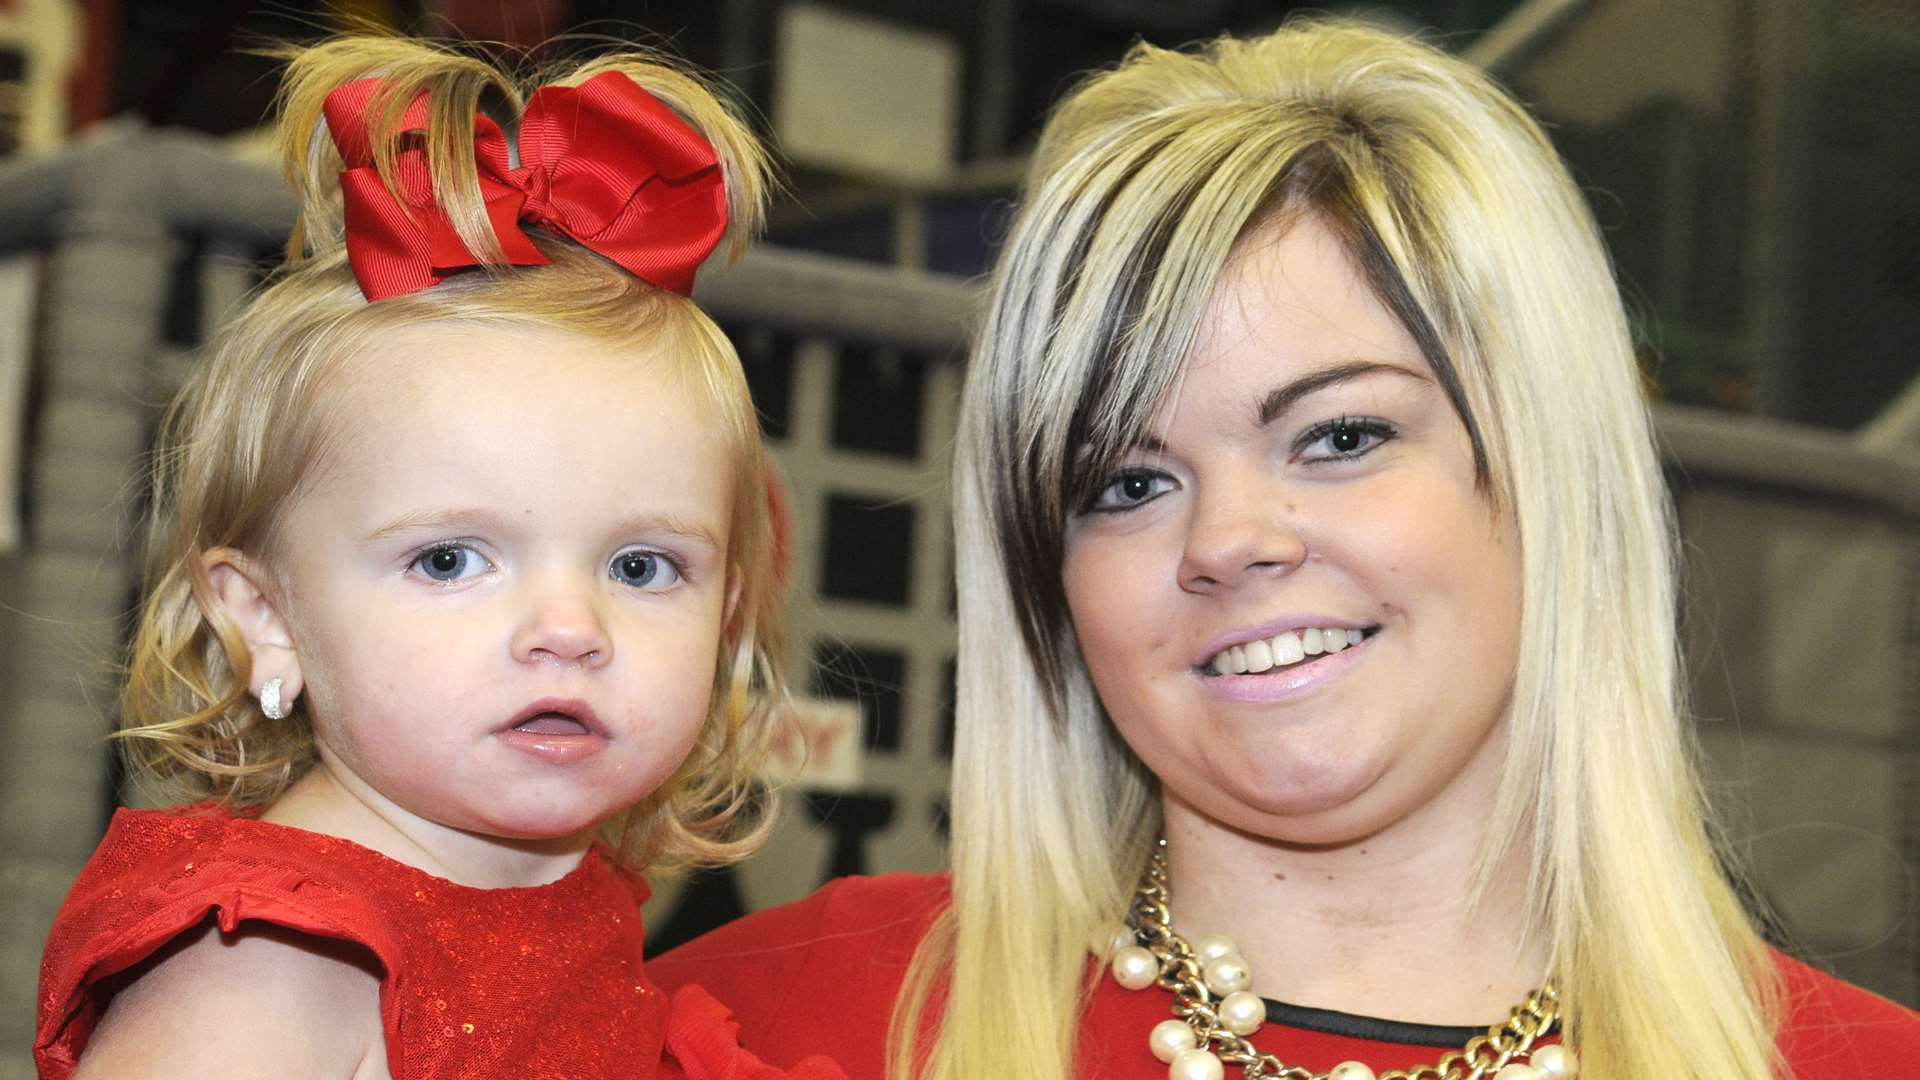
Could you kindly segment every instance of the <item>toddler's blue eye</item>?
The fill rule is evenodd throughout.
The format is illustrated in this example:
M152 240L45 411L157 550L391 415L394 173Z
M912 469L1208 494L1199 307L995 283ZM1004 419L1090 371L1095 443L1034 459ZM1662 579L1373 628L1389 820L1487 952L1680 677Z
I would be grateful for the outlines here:
M483 571L488 567L487 561L471 548L455 545L445 545L430 549L416 557L412 566L426 577L439 582L451 582L465 579Z
M614 580L636 588L663 589L679 581L679 571L672 561L657 553L638 551L628 551L616 556L611 564L609 574Z

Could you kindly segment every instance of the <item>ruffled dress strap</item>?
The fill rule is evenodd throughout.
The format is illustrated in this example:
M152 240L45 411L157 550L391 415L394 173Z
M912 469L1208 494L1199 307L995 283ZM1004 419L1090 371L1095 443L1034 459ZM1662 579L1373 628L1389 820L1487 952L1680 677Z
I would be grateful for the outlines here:
M120 811L60 911L42 960L35 1054L43 1077L64 1077L72 1072L108 1001L101 989L114 977L150 958L173 940L213 918L222 931L231 932L247 921L267 922L301 933L361 945L385 966L394 952L394 941L369 904L336 879L315 876L311 867L235 836L234 823L247 821L205 805L174 812Z

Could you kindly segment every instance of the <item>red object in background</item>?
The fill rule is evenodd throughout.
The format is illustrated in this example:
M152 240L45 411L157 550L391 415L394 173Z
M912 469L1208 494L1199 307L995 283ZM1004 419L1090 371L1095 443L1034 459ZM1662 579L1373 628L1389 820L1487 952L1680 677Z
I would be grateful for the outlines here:
M768 453L765 477L766 494L770 517L772 571L779 586L782 590L791 583L794 562L793 541L794 526L791 490L777 462Z
M86 0L84 23L84 39L81 58L69 81L69 132L77 132L106 116L111 98L117 22L117 0ZM0 6L10 6L13 0L0 0Z
M571 0L519 0L510 4L497 0L432 0L427 7L451 30L469 39L500 42L519 48L531 50L568 29Z

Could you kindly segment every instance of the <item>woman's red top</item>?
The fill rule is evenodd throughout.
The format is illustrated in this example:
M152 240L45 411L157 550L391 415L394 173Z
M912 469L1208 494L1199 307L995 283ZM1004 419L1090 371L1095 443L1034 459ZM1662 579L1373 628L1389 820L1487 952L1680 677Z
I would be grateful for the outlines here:
M384 969L379 992L389 1069L396 1079L494 1076L559 1078L654 1077L699 1080L774 1080L790 1076L742 1052L729 1012L699 987L678 987L669 999L643 972L640 905L648 893L644 879L615 869L596 847L577 869L552 884L526 888L478 889L443 880L350 842L201 805L168 811L120 811L59 912L42 963L35 1055L43 1080L62 1080L74 1071L106 1006L115 975L146 959L175 937L212 920L228 933L253 920L362 946ZM791 1074L797 1080L834 1080L842 1073L823 1062L808 1062Z
M654 959L649 969L663 988L702 983L730 1003L747 1043L770 1062L790 1061L811 1054L830 1054L856 1080L884 1077L886 1030L893 1002L914 950L931 921L949 902L945 876L895 874L836 880L800 902L750 915ZM1796 1080L1857 1080L1861 1077L1903 1075L1920 1057L1920 1015L1784 957L1779 959L1792 1007L1779 1042ZM1485 1029L1428 1027L1269 1003L1269 1020L1254 1041L1290 1064L1323 1071L1345 1060L1359 1060L1381 1071L1431 1063ZM1116 1080L1163 1080L1168 1069L1147 1050L1148 1032L1171 1015L1169 995L1159 991L1130 992L1102 977L1084 1016L1075 1076Z

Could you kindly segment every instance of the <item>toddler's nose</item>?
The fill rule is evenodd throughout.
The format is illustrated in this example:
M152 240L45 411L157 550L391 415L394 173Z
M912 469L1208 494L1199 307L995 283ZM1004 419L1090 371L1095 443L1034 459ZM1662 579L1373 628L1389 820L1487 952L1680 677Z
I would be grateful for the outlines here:
M596 598L590 590L549 585L535 589L524 617L516 628L511 645L514 658L519 661L533 663L584 663L598 668L612 659L612 643Z

